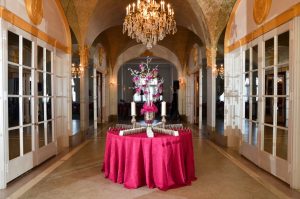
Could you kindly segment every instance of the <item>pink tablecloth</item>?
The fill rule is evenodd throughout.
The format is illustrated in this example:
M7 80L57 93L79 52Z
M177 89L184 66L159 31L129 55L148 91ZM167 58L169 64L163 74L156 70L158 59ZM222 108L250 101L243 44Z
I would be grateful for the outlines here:
M168 135L156 134L154 138L147 138L145 133L126 136L118 136L119 131L116 129L111 129L107 134L103 170L105 177L117 183L124 183L125 188L136 188L146 185L150 188L156 187L162 190L166 190L172 188L190 184L192 180L196 180L195 173L193 152L192 135L190 130L184 131L180 131L180 136L176 137Z

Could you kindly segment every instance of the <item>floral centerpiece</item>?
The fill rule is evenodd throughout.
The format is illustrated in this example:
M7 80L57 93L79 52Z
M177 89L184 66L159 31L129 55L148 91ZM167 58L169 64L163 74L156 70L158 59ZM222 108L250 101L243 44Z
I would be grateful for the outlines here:
M147 57L146 62L142 62L139 66L139 70L134 70L130 68L129 69L133 78L135 93L139 94L141 96L142 92L146 99L146 101L143 106L140 113L145 115L145 121L147 124L152 123L151 119L152 121L154 119L154 115L158 110L154 103L155 101L159 100L163 90L163 79L159 77L158 72L158 65L151 69L149 65L151 61L151 57Z

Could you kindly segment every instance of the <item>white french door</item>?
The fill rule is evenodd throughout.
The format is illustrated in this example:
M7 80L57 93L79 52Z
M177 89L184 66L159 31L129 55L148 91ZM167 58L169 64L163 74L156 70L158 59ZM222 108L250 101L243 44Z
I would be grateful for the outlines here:
M52 47L40 42L31 35L18 29L7 30L7 73L3 75L7 82L7 98L6 109L7 127L5 130L7 134L7 162L8 172L5 180L8 182L22 174L52 156L56 154L56 146L54 141L53 124L54 126L53 107L53 94L52 90L53 80L53 52Z

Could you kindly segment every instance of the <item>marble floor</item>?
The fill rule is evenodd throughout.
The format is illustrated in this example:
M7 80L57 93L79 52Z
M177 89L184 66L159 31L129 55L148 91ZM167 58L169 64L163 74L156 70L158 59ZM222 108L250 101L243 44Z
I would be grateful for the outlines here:
M101 198L109 199L128 198L144 199L149 198L182 199L186 198L217 199L230 198L235 199L259 198L263 199L286 198L300 198L300 193L294 190L290 189L288 185L258 168L235 152L221 148L203 137L197 128L193 125L193 135L194 153L196 169L196 175L198 179L189 186L163 191L156 189L150 189L146 187L130 190L125 188L120 184L116 184L105 178L101 171L105 142L105 133L107 129L111 124L107 124L100 127L97 133L84 143L68 152L55 157L9 184L7 189L0 191L0 198L40 198L44 199L65 198Z

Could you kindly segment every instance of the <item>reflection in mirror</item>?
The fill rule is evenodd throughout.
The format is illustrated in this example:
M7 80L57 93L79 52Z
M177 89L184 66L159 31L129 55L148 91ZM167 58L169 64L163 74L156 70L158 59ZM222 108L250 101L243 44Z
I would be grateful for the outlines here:
M46 51L46 72L50 72L51 74L51 51L47 50Z
M251 98L252 100L251 104L252 102L252 120L257 121L258 115L258 97L253 97Z
M50 122L47 122L47 140L48 144L52 142L53 142L52 137L52 121L48 121Z
M268 153L272 154L273 144L273 127L265 126L264 127L264 151L268 152Z
M249 73L245 73L247 74L244 74L244 91L243 89L244 96L249 96L250 94L250 84Z
M38 126L39 136L39 146L40 148L44 146L45 146L45 130L44 123L40 123Z
M256 44L252 49L252 70L254 70L258 69L258 47Z
M8 95L19 95L19 68L18 66L10 65L9 63L8 68Z
M252 88L252 95L258 95L258 80L259 82L258 77L258 71L254 71L253 73L252 71L252 82L251 86Z
M43 96L44 92L42 91L44 91L44 87L43 74L42 72L37 72L37 74L38 78L37 76L38 83L37 81L38 89L38 94L39 96Z
M244 121L243 119L243 142L248 143L249 143L249 132L250 128L249 127L250 123L249 120L245 119Z
M250 61L250 51L248 48L245 52L245 71L243 72L248 72L249 71Z
M19 36L9 31L8 32L8 39L7 37L8 45L8 61L16 63L19 63Z
M9 128L12 127L21 125L19 123L20 120L19 117L20 114L19 109L19 97L8 97L8 126Z
M289 31L278 35L278 63L280 64L284 63L288 63L289 61Z
M288 95L289 91L289 83L288 85L289 79L289 67L287 66L283 66L285 67L279 67L278 70L277 88L277 94L280 95Z
M23 65L30 67L31 67L31 63L32 49L32 42L24 38L23 39Z
M250 100L249 97L245 97L243 98L244 100L244 107L245 113L244 117L248 119L249 119L250 115L250 113L249 100Z
M272 38L266 41L265 42L265 66L270 66L274 65L274 38Z
M20 156L20 138L19 129L13 129L15 130L10 130L8 131L9 147L9 160L11 160L15 158Z
M272 124L273 124L273 115L274 99L270 97L266 97L265 100L265 123Z
M52 98L47 98L47 120L53 119L52 118Z
M287 153L288 147L287 149L288 141L288 130L277 128L276 143L276 154L277 156L286 160L287 160Z
M51 96L52 94L51 88L52 90L51 83L51 79L52 75L47 73L46 76L46 94L47 96Z
M24 154L25 154L32 151L32 131L31 126L27 126L29 127L24 127L23 130L23 148Z
M265 95L273 95L274 91L274 68L269 68L265 70Z
M23 94L26 95L31 95L31 78L32 80L31 75L31 69L23 68Z
M38 102L39 100L38 105L38 121L41 122L39 121L44 121L44 98L37 98L39 99Z
M43 48L39 46L38 47L38 52L37 53L38 55L37 60L38 58L37 62L38 60L37 65L37 69L42 71L43 69Z
M29 97L24 97L23 100L23 125L28 124L32 123L31 122L31 98Z
M253 122L251 123L252 125L252 130L251 134L252 132L251 137L251 144L255 146L257 146L258 132L258 123Z
M278 97L277 104L277 126L286 127L288 127L288 101L289 99L285 97Z

